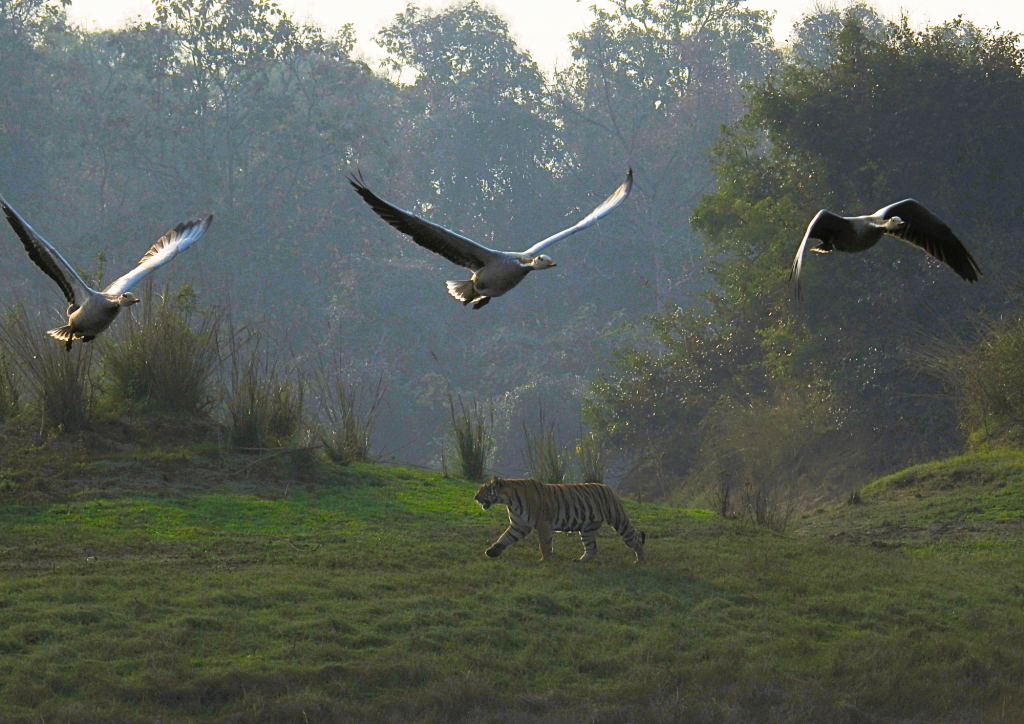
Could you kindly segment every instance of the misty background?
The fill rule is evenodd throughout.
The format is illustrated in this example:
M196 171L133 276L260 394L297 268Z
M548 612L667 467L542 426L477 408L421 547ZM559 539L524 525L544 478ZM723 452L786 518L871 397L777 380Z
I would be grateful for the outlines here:
M158 273L157 291L192 284L201 305L227 305L235 324L262 327L280 356L300 366L341 359L352 381L368 391L383 377L388 389L374 435L375 450L387 459L437 467L450 421L449 395L494 406L498 440L491 468L504 475L524 474L523 425L552 424L566 446L585 429L598 433L623 491L687 502L753 480L792 480L808 501L835 498L874 475L1002 434L991 418L971 427L948 360L977 343L984 328L1019 310L1023 62L1019 37L957 20L920 30L884 19L867 6L821 7L803 19L784 48L772 41L770 16L736 1L613 3L572 39L573 64L548 77L512 40L505 20L474 1L433 14L412 4L375 38L388 60L379 70L355 60L352 28L330 35L294 20L269 1L156 0L154 20L98 32L69 26L60 1L0 0L0 68L6 81L0 111L0 193L88 279L110 283L173 224L213 212L215 224L197 246ZM633 195L612 216L549 250L559 267L530 276L512 292L477 312L448 298L443 282L470 274L419 247L376 217L347 184L344 173L358 169L380 197L495 248L519 251L578 220L620 184L629 165L636 171ZM860 215L907 196L917 198L951 225L977 259L986 277L973 287L918 251L888 239L866 255L807 259L803 305L792 299L785 279L805 225L819 208ZM6 228L0 232L0 306L22 300L41 313L40 332L61 322L63 299Z

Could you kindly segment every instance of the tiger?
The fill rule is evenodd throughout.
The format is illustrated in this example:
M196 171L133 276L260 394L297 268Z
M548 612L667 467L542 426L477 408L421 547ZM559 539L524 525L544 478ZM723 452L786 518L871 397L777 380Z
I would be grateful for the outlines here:
M485 552L488 557L495 558L507 547L520 541L533 530L537 529L542 563L552 560L552 531L579 531L585 552L578 562L585 562L594 557L597 549L596 533L603 522L612 525L627 545L635 551L637 564L645 563L643 547L646 539L645 533L635 529L623 507L621 499L612 489L602 483L546 484L533 479L503 479L496 477L481 486L474 497L485 511L494 503L507 506L510 524L504 532Z

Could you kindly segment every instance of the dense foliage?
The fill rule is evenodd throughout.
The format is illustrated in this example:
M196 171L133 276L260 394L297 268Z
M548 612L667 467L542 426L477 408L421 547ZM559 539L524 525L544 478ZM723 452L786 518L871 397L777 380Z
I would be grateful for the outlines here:
M595 386L595 417L612 438L633 452L638 482L667 467L677 484L727 486L754 478L847 488L854 481L961 445L952 404L936 378L919 374L921 341L969 331L968 319L1006 308L1006 290L1024 261L1018 240L1021 154L1020 136L1024 105L1024 58L1016 36L984 31L959 21L922 31L884 21L864 6L828 12L804 19L789 50L752 93L744 118L727 129L715 149L717 188L697 205L693 222L702 235L716 288L708 314L676 311L655 318L656 342L649 352L630 352L621 358L617 371ZM805 226L820 207L850 215L866 213L908 196L936 209L972 250L986 275L978 285L968 287L947 268L908 246L889 239L865 255L812 256L805 264L804 304L795 303L785 278ZM680 402L687 411L666 412L666 399Z

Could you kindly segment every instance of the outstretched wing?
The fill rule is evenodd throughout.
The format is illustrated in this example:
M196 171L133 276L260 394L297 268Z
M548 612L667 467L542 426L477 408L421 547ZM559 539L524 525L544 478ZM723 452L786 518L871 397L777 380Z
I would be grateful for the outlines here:
M170 261L180 253L188 248L203 235L212 223L213 214L201 219L180 223L157 241L140 260L135 268L111 283L103 292L110 294L117 295L129 290L145 277Z
M799 246L792 264L789 280L795 289L796 297L802 300L802 294L800 278L801 276L803 256L809 240L814 239L822 241L826 246L830 246L832 240L849 222L844 218L822 208L813 218L809 224Z
M895 203L876 212L876 216L886 219L898 216L904 223L899 229L888 233L923 250L936 259L948 265L965 280L972 283L978 280L981 271L974 259L948 225L934 215L914 199L906 199Z
M501 254L459 234L417 216L381 199L368 189L360 172L356 175L348 175L348 180L356 191L377 215L399 231L411 237L414 242L460 266L476 271Z
M583 219L573 226L557 233L539 242L522 253L528 257L534 257L547 247L567 237L592 225L621 205L630 194L633 180L633 171L629 168L626 180L604 201Z
M24 220L1 196L0 201L8 221L22 242L30 258L43 272L57 283L70 305L81 306L92 291L68 262L57 252L55 248L32 229Z

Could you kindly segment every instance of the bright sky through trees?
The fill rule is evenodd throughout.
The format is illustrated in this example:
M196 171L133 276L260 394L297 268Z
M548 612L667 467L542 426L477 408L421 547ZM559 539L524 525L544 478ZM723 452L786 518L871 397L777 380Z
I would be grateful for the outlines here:
M594 4L605 5L604 0L487 0L481 4L495 10L506 19L517 42L527 49L546 73L572 61L566 36L587 26L592 18L590 7ZM372 41L375 34L405 8L408 0L340 0L277 0L278 4L299 21L309 20L329 31L335 30L345 23L353 22L357 35L357 47L374 68L384 51ZM897 19L903 14L908 15L915 26L942 22L962 14L965 18L987 27L997 25L1018 32L1024 32L1024 3L1013 0L877 0L873 4L886 18ZM152 5L144 0L74 0L68 15L76 22L89 28L119 27L129 18L151 18ZM777 42L783 42L796 22L816 5L815 0L749 0L747 6L753 9L776 10L774 33ZM424 0L415 4L439 10L457 3L451 0ZM819 0L818 5L827 6L832 3Z

